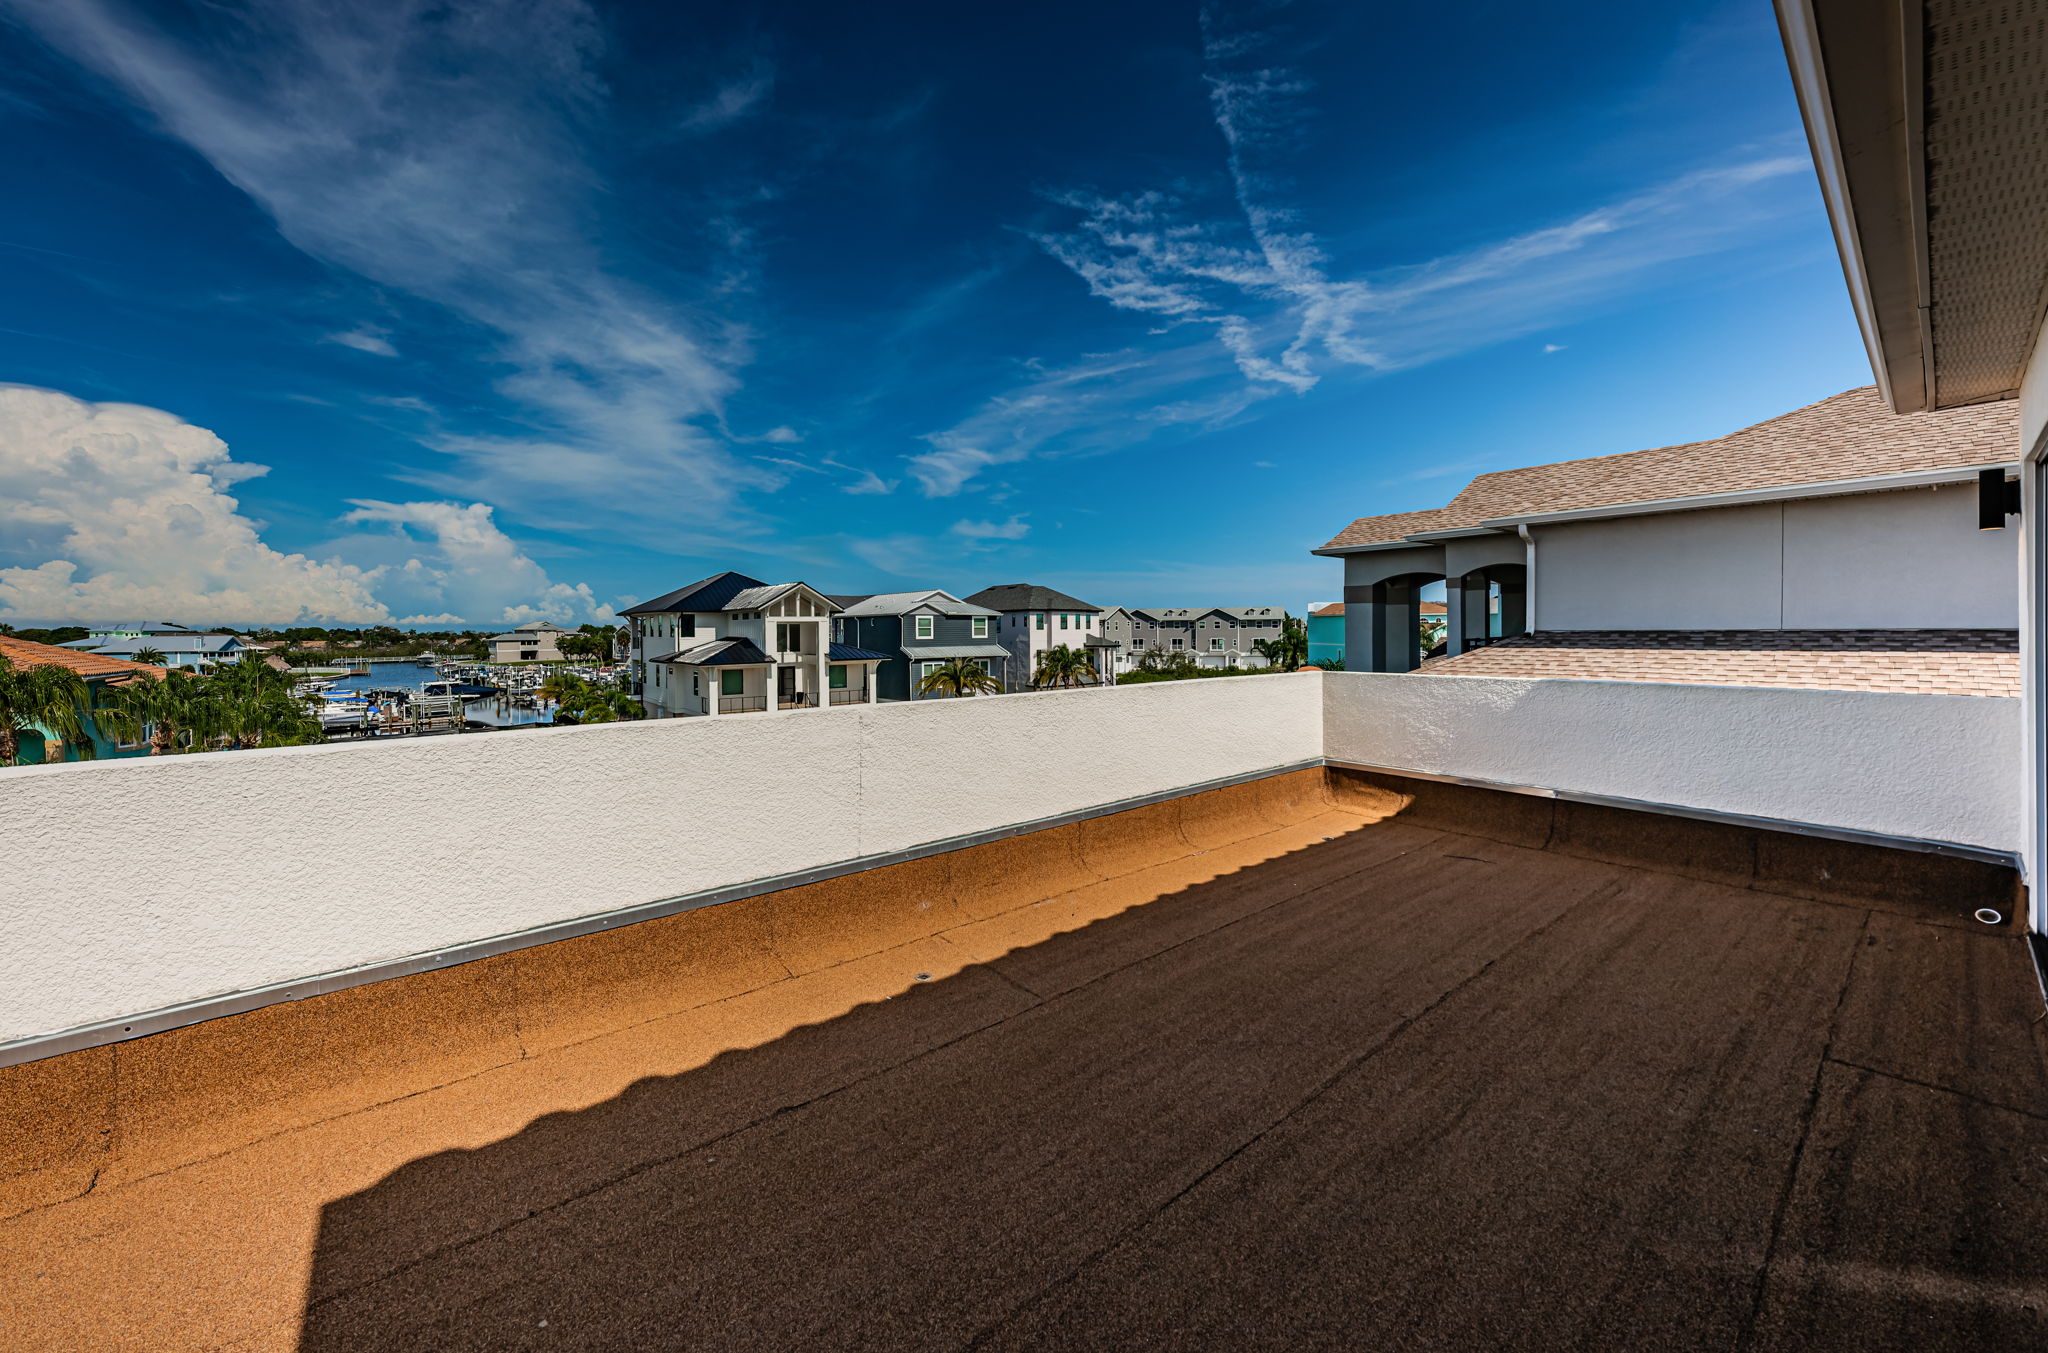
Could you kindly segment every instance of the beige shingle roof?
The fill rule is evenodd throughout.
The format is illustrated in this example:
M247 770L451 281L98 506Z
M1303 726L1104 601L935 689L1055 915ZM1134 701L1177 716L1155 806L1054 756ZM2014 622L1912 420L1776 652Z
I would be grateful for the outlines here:
M1360 518L1321 548L1390 543L1419 532L1476 526L1486 519L1871 477L1922 470L1968 468L2017 459L2018 405L2007 401L1912 415L1893 415L1873 387L1860 387L1718 439L1491 473L1477 477L1445 508Z
M1543 632L1505 640L1464 654L1428 660L1419 671L1435 675L1628 681L2015 697L2021 695L2017 630L1781 630L1777 631L1619 631Z
M165 668L91 652L29 641L0 634L0 656L23 668L51 665L66 667L86 677L112 677L147 675L162 679Z

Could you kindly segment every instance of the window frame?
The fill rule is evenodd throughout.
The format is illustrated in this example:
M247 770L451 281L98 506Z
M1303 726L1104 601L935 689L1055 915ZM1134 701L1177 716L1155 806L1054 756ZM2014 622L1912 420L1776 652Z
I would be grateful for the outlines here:
M985 639L989 637L988 622L988 617L982 616L971 617L971 637L978 639Z
M935 617L928 614L919 614L914 617L915 631L915 638L919 640L929 640L935 638Z

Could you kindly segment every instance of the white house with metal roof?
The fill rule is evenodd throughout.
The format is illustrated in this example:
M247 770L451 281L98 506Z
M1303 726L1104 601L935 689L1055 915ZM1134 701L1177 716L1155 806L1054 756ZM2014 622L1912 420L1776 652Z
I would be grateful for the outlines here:
M652 717L716 716L779 709L821 709L876 701L875 670L889 655L833 641L830 624L841 608L835 601L802 582L768 583L728 570L622 611L629 626L628 660L633 672L633 692Z
M1481 475L1445 507L1358 519L1315 553L1343 560L1346 666L1367 671L1407 671L1419 666L1421 587L1444 581L1449 618L1445 672L1493 674L1504 654L1460 663L1460 655L1499 644L1513 650L1516 675L1532 675L1530 651L1566 643L1544 636L1574 635L1556 674L1626 679L1649 648L1660 680L1675 679L1674 651L1697 650L1701 672L1723 671L1730 648L1767 653L1824 653L1835 666L1857 667L1867 654L2015 652L2019 608L2018 533L1982 529L1982 494L2001 497L2017 421L2011 403L1970 406L1898 418L1874 389L1866 386L1712 440ZM1764 663L1816 671L1801 660L1768 658ZM1587 656L1603 648L1615 656L1605 667ZM1848 644L1845 633L1877 636Z

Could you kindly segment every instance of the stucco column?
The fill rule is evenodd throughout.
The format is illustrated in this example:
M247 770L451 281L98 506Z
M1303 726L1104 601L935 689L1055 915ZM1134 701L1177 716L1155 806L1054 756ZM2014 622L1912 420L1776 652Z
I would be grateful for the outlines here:
M1411 578L1404 577L1385 580L1373 586L1371 665L1368 670L1380 672L1405 672L1413 670L1419 663L1419 585Z
M824 710L830 708L829 667L829 632L827 628L828 621L821 618L814 625L817 646L815 672L816 709Z
M717 717L722 696L722 675L720 669L713 667L701 669L703 680L707 688L705 695L706 704L705 712L708 717Z
M1488 637L1489 623L1489 585L1484 573L1474 572L1446 582L1447 630L1447 654L1454 655L1482 645Z
M1530 632L1526 569L1504 569L1499 580L1501 625L1502 638L1506 638Z

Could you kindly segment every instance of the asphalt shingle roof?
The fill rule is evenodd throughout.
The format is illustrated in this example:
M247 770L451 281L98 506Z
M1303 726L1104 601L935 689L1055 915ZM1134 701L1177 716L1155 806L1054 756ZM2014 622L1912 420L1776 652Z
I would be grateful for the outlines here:
M926 609L950 616L994 616L1000 613L987 607L960 600L938 588L844 599L841 603L846 613L853 616L879 616L903 614L915 609Z
M1480 475L1444 508L1358 518L1321 549L1392 543L1416 533L1474 527L1486 519L1865 478L1922 470L1971 468L2017 459L2018 407L2006 401L1903 416L1892 413L1873 387L1860 387L1716 439Z
M1598 680L2014 697L2021 695L2017 630L1946 630L1605 631L1543 632L1503 640L1467 653L1428 660L1418 670L1430 675Z
M1096 612L1101 608L1050 588L1031 584L1007 584L992 586L967 597L965 601L1003 613L1033 611L1065 611Z

